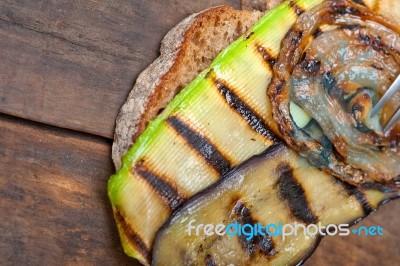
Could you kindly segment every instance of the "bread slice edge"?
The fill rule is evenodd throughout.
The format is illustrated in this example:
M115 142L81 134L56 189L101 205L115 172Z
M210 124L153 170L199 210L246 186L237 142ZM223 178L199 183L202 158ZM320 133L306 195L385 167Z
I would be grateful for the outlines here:
M262 16L262 12L236 10L227 6L217 6L189 16L168 32L161 43L160 56L139 75L133 88L129 94L117 117L112 150L112 158L117 171L121 166L121 158L147 126L148 122L155 118L168 104L179 91L192 81L201 71L207 67L218 54L222 50L249 28Z

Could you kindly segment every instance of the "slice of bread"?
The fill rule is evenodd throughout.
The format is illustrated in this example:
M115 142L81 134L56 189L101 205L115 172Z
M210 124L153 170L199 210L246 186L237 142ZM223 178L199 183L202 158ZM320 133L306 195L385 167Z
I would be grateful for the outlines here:
M284 1L282 0L242 0L241 2L241 6L243 10L257 10L265 12L275 7L282 2Z
M227 6L218 6L190 16L181 22L166 35L161 43L160 56L140 74L126 102L122 107L117 117L112 152L112 156L116 169L120 168L122 155L126 152L136 139L143 131L149 122L159 114L179 91L192 81L199 73L207 67L218 54L222 50L241 35L259 19L263 13L258 11L245 11L235 10Z

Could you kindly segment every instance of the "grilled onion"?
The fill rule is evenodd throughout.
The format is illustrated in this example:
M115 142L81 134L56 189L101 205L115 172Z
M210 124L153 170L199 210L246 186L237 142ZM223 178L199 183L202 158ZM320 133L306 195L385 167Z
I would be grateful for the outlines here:
M322 168L349 183L365 187L374 186L384 190L397 190L400 186L400 151L399 147L400 135L400 125L396 126L385 135L382 131L382 127L400 106L400 91L393 98L377 116L371 117L371 109L388 88L400 72L400 28L385 18L375 14L360 5L341 0L339 1L327 1L301 16L285 37L279 57L273 69L274 77L268 89L268 94L271 100L274 118L279 124L279 128L285 139L293 148L309 159L313 165ZM298 114L299 108L303 114Z

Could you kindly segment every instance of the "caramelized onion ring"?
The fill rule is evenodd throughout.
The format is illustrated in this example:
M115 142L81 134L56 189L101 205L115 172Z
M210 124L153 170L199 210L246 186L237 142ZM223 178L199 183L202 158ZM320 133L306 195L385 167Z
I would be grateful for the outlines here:
M285 37L279 57L274 67L274 77L268 89L274 116L287 143L307 158L315 166L323 169L351 184L367 187L372 185L383 190L399 190L400 170L399 125L385 135L382 132L382 127L400 105L400 91L396 94L386 107L375 117L370 118L370 110L388 88L400 72L400 30L397 25L359 5L340 0L341 1L328 1L303 14ZM299 107L310 117L310 121L303 127L297 125L291 113Z

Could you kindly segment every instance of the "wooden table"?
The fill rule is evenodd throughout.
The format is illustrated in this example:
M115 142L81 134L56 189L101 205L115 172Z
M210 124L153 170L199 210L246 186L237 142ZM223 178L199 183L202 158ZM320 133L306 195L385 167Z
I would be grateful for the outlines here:
M226 3L240 9L239 0L182 1L175 0L165 1L128 0L105 1L81 1L59 0L55 1L1 0L0 5L0 210L1 217L0 265L67 265L71 264L88 265L138 265L135 261L124 255L119 242L106 192L107 179L114 171L110 154L115 118L138 74L157 57L160 40L169 29L189 14L211 6ZM330 237L323 240L317 252L307 261L306 265L393 265L399 262L400 240L399 225L400 201L390 203L364 221L365 225L381 225L384 229L384 237Z

